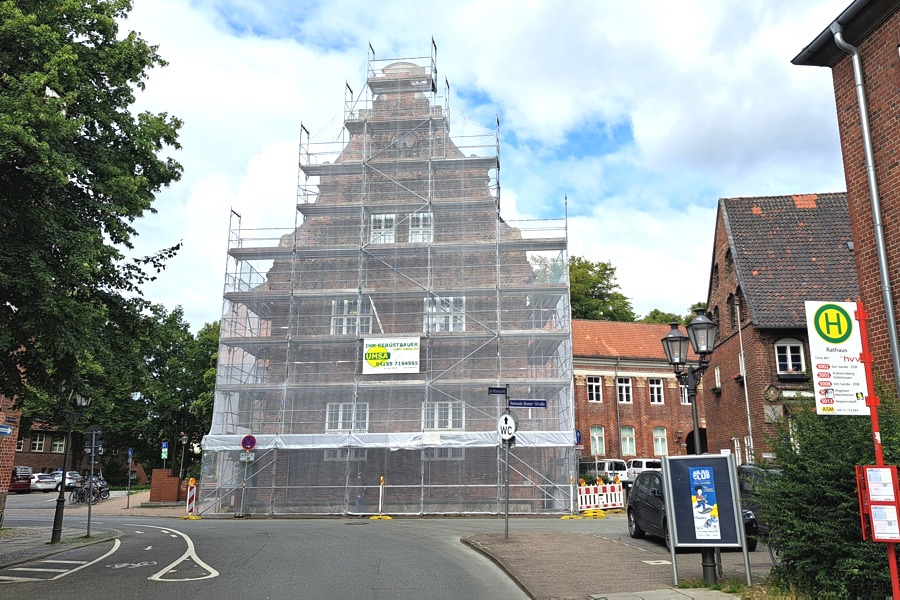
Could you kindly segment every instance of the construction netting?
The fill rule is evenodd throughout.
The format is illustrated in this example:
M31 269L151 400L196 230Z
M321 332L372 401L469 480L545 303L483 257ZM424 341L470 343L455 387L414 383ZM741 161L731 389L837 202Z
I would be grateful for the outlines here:
M504 220L499 193L499 133L460 119L460 134L451 136L448 84L439 92L434 51L430 56L379 61L370 56L367 85L357 97L348 89L341 131L317 141L301 126L297 219L291 228L244 230L234 214L230 230L213 423L205 440L198 510L252 514L442 514L499 513L505 506L506 453L498 434L498 422L509 400L532 400L532 408L513 409L519 424L509 462L510 512L563 512L570 511L576 467L566 229L566 220Z

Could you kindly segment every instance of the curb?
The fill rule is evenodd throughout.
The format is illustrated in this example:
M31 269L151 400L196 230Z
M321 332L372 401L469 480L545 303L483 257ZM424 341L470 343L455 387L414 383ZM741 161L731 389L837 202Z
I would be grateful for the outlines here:
M480 544L471 540L467 537L462 537L460 541L480 554L488 559L502 570L531 600L538 600L525 586L513 572L508 569L504 563L500 561L484 547Z

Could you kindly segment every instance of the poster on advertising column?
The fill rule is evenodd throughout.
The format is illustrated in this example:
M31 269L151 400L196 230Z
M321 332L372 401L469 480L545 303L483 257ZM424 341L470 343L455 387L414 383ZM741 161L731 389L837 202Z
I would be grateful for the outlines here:
M817 415L869 415L870 411L865 401L867 393L867 379L865 365L861 362L862 339L855 313L857 306L855 302L832 302L806 301L805 303L813 385Z

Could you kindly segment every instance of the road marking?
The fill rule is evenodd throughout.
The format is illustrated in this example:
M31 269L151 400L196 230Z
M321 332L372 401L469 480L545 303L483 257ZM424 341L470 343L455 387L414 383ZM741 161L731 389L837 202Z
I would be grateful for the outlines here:
M144 561L137 563L125 563L109 564L105 566L108 568L116 569L123 568L137 568L145 566L154 566L158 563L155 561Z
M59 560L55 560L50 559L41 561L45 563L62 564L85 564L86 561L81 561Z
M121 544L120 540L117 537L114 541L113 547L106 553L94 560L81 565L57 576L52 578L53 581L69 575L103 560L117 551Z
M68 572L68 569L60 569L42 568L20 567L12 567L7 570L16 571L25 571L42 572L63 573Z
M144 550L152 550L153 548L152 544L151 546L147 546Z
M184 539L187 545L187 549L183 555L168 565L158 572L148 577L149 580L156 581L181 582L214 578L220 573L201 560L197 555L191 538L185 534L171 528L158 527L147 525L145 526L159 529L164 533L171 533L173 532ZM201 577L174 579L164 579L162 576L171 571L175 571L174 567L181 563L182 562L191 559L201 567L205 568L209 573ZM125 524L129 526L134 525Z
M10 576L4 576L0 575L0 581L9 582L29 582L44 581L43 579L39 578L18 577Z

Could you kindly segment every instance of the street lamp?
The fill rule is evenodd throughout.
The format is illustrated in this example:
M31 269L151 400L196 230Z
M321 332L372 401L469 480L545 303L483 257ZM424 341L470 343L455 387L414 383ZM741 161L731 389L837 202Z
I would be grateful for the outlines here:
M59 486L59 493L57 498L50 544L60 543L61 539L63 518L65 502L65 494L66 480L68 471L66 461L71 445L72 431L79 415L78 412L66 410L63 414L66 420L68 427L65 450L63 458L63 468ZM83 410L89 406L91 399L74 393L76 407ZM66 402L67 406L73 395L73 392L70 392Z
M680 384L685 386L692 409L694 448L694 455L702 455L696 395L701 378L709 363L709 356L713 351L718 325L705 316L705 308L696 308L694 319L686 326L688 336L681 332L677 323L673 322L670 331L662 340L668 363L672 366ZM701 561L704 579L708 583L713 584L717 583L716 563L714 549L710 547L702 547L701 552ZM700 359L697 366L687 366L688 343Z
M180 474L179 478L184 480L184 462L186 451L187 445L189 441L189 436L185 433L183 431L180 440L183 448L181 461Z

